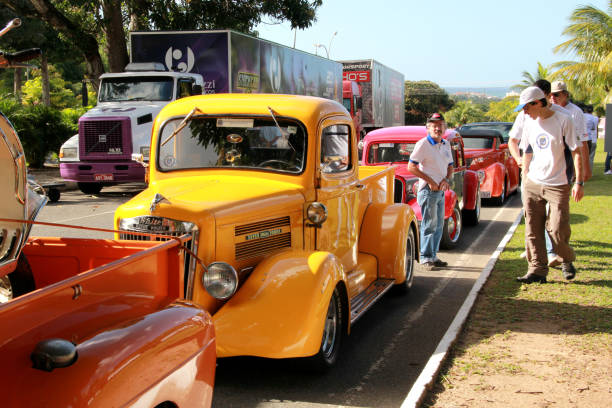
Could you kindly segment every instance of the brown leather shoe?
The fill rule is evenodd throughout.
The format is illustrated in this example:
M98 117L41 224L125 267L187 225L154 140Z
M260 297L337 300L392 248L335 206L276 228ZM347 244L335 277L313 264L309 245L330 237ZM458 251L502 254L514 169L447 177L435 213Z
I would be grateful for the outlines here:
M536 283L545 283L547 282L546 277L538 275L531 273L529 273L521 277L518 277L515 279L519 282L527 284Z

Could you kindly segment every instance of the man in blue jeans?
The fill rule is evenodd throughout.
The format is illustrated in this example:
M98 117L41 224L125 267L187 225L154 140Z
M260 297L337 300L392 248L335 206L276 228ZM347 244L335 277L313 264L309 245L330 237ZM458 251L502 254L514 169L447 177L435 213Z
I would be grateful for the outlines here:
M444 267L449 265L437 257L444 226L444 220L445 190L450 189L450 178L452 174L453 159L449 143L442 138L446 130L446 124L442 115L435 112L427 121L428 136L416 142L414 150L411 154L408 166L408 170L420 179L418 187L417 202L421 209L422 219L420 231L421 235L420 246L420 262L426 270L432 270L437 267Z

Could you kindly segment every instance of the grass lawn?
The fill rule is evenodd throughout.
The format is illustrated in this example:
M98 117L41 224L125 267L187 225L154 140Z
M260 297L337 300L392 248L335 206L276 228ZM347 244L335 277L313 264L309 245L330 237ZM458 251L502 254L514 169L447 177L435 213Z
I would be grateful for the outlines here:
M585 184L585 198L579 203L571 202L571 243L578 257L574 263L578 271L575 279L569 282L564 280L560 269L550 269L547 284L521 285L514 278L526 274L527 262L518 256L524 249L524 224L521 224L505 249L480 294L460 337L456 343L432 390L426 398L423 406L541 406L610 406L604 402L612 400L612 176L603 176L603 164L605 157L601 141L596 155L593 178Z

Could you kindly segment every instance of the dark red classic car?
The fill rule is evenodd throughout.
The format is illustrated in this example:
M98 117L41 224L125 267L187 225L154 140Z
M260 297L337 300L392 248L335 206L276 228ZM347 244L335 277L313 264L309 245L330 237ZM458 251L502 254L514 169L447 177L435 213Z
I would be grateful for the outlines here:
M502 205L509 194L517 191L520 183L520 174L518 165L509 152L508 145L504 143L502 133L496 130L480 128L460 131L464 144L465 156L469 169L477 171L482 170L485 176L480 185L481 197L489 200L496 205Z
M395 167L395 202L407 203L411 206L419 221L423 218L416 198L418 178L407 170L407 166L411 153L414 149L416 142L427 136L426 126L399 126L379 129L368 133L363 140L364 142L362 161L362 165L390 165ZM451 182L452 190L448 190L445 194L445 221L441 247L446 249L450 249L456 246L461 237L463 222L469 225L475 225L479 222L481 205L479 187L480 179L484 178L484 173L470 170L466 166L462 136L452 130L447 130L443 138L450 144L454 159L454 170Z

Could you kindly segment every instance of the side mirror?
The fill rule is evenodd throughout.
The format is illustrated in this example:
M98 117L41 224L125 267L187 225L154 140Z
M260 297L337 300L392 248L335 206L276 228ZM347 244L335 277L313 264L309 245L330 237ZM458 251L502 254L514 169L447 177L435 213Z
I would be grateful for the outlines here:
M194 84L193 86L192 84L192 95L201 95L202 93L202 86L198 84Z
M362 109L362 99L361 97L357 97L356 102L356 108L358 109Z

